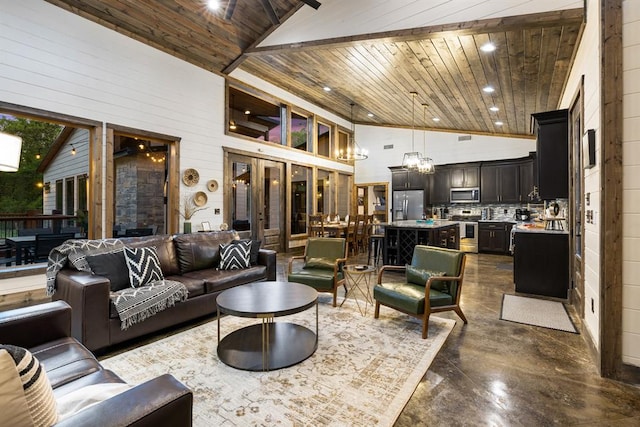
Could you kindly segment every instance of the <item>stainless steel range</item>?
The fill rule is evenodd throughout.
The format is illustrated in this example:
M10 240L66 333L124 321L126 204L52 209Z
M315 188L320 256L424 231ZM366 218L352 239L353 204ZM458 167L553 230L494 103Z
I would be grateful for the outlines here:
M459 222L460 228L460 250L464 252L477 253L478 251L478 222L481 217L481 215L472 210L462 210L459 214L455 214L451 216L450 220Z

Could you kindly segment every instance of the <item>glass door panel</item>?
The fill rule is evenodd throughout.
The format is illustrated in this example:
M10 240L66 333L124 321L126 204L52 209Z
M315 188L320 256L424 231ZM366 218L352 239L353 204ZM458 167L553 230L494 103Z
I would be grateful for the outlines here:
M263 248L279 251L283 251L284 231L284 187L283 179L284 175L284 164L265 160L258 160L262 177L262 185L260 198L262 202L260 212L258 212L258 220L259 228L257 231L257 238L263 242Z

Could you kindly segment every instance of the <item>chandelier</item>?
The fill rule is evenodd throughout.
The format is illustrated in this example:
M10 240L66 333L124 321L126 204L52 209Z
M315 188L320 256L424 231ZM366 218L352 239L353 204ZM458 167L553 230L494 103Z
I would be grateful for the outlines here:
M346 150L342 149L337 150L336 155L336 159L343 161L352 161L363 160L368 158L368 154L367 150L360 148L355 139L355 124L353 120L353 111L355 104L351 102L351 118L352 130L350 140L347 145Z
M403 168L409 170L419 170L419 166L421 162L422 156L420 152L415 151L414 143L415 137L415 98L418 93L414 91L409 93L412 95L412 151L404 153L402 165Z
M425 174L431 174L435 173L435 166L433 160L429 157L427 157L426 150L426 132L427 134L426 127L423 131L423 154L418 167L419 172ZM426 125L426 113L428 104L422 104L424 110L423 117L423 121Z

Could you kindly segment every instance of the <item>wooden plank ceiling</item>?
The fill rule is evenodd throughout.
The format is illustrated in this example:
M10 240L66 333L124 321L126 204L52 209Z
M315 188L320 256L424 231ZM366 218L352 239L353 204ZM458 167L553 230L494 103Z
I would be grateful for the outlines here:
M530 135L530 114L557 109L583 25L583 9L574 9L353 36L276 46L255 47L305 3L295 0L228 0L236 5L229 19L229 7L218 15L207 11L202 1L184 0L46 0L52 3L212 72L225 75L237 68L258 76L346 119L350 118L352 101L356 104L353 117L356 123L411 127L507 135ZM491 41L497 50L486 53L479 48ZM493 86L493 94L482 91L485 86ZM412 90L418 93L413 104ZM326 86L332 88L329 93L322 89Z

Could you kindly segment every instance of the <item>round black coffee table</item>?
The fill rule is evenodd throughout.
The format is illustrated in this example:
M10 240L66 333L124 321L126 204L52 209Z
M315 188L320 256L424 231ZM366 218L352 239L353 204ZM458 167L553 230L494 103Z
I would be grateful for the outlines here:
M217 298L218 312L217 322L218 330L218 339L217 354L221 361L228 365L238 369L253 371L264 371L284 368L301 362L313 354L317 348L318 338L318 318L317 291L311 287L293 282L269 281L265 282L257 282L228 289L219 294ZM220 331L220 318L222 314L242 317L262 319L262 323L252 325L236 330L221 338ZM285 316L306 310L316 305L316 333L306 327L292 323L274 321L275 317Z

